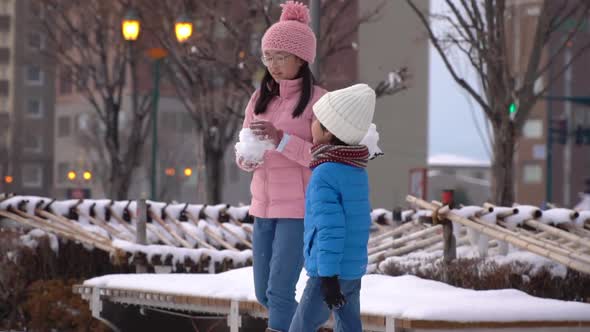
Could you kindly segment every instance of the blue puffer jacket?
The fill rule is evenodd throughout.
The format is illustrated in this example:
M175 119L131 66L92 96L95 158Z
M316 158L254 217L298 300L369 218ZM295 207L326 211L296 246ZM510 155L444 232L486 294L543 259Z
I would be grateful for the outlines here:
M338 275L340 279L349 280L359 279L365 274L368 260L367 253L367 245L371 221L370 212L368 175L365 169L334 162L329 162L319 165L314 169L307 189L304 228L304 247L305 267L309 276L313 277L332 276Z

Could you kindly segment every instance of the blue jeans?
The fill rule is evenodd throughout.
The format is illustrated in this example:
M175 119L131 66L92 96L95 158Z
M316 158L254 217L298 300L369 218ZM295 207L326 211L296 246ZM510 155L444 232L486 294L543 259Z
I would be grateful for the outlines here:
M253 236L253 266L255 293L258 301L268 309L268 327L280 331L287 331L297 307L297 303L295 299L295 290L303 265L303 232L304 224L302 219L274 219L256 218L254 223Z
M324 302L321 290L321 279L317 277L310 277L307 283L299 305L288 332L307 332L316 331L329 319L330 311L326 303ZM334 332L362 332L362 326L360 316L360 300L361 278L354 280L339 280L341 291L345 297L346 303L342 308L333 310L335 321Z

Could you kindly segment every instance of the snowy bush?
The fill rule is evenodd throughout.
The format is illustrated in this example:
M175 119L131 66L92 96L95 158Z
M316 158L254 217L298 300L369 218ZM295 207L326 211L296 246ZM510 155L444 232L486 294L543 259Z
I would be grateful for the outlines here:
M405 259L387 260L380 265L381 272L387 275L396 276L411 274L421 278L444 282L457 287L479 290L506 289L511 288L517 289L537 297L586 302L590 297L590 275L573 270L551 264L536 264L532 262L513 260L509 262L503 262L488 258L459 258L448 264L444 263L438 255L434 254L429 257L425 256L413 259Z

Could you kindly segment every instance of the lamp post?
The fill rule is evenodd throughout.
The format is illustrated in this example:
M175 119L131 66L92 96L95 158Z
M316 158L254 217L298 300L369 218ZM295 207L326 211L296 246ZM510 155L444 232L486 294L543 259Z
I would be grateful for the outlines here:
M168 52L164 49L160 47L156 47L148 50L148 55L153 61L153 81L152 104L152 136L151 159L151 200L157 200L157 158L158 136L158 111L160 92L160 70L163 59L167 56ZM125 40L129 42L137 41L141 28L141 23L136 12L131 10L126 15L122 23L122 33ZM193 35L193 23L186 15L182 15L175 21L175 34L178 42L185 42Z

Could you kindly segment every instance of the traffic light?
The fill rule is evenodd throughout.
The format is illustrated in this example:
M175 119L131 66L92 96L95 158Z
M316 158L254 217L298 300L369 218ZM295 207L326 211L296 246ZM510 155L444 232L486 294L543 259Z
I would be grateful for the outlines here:
M510 115L514 115L516 113L517 109L516 105L515 103L511 103L509 106L509 113Z
M549 133L549 138L552 143L559 144L566 144L568 138L567 123L567 119L561 119L559 120L554 120L550 122Z

